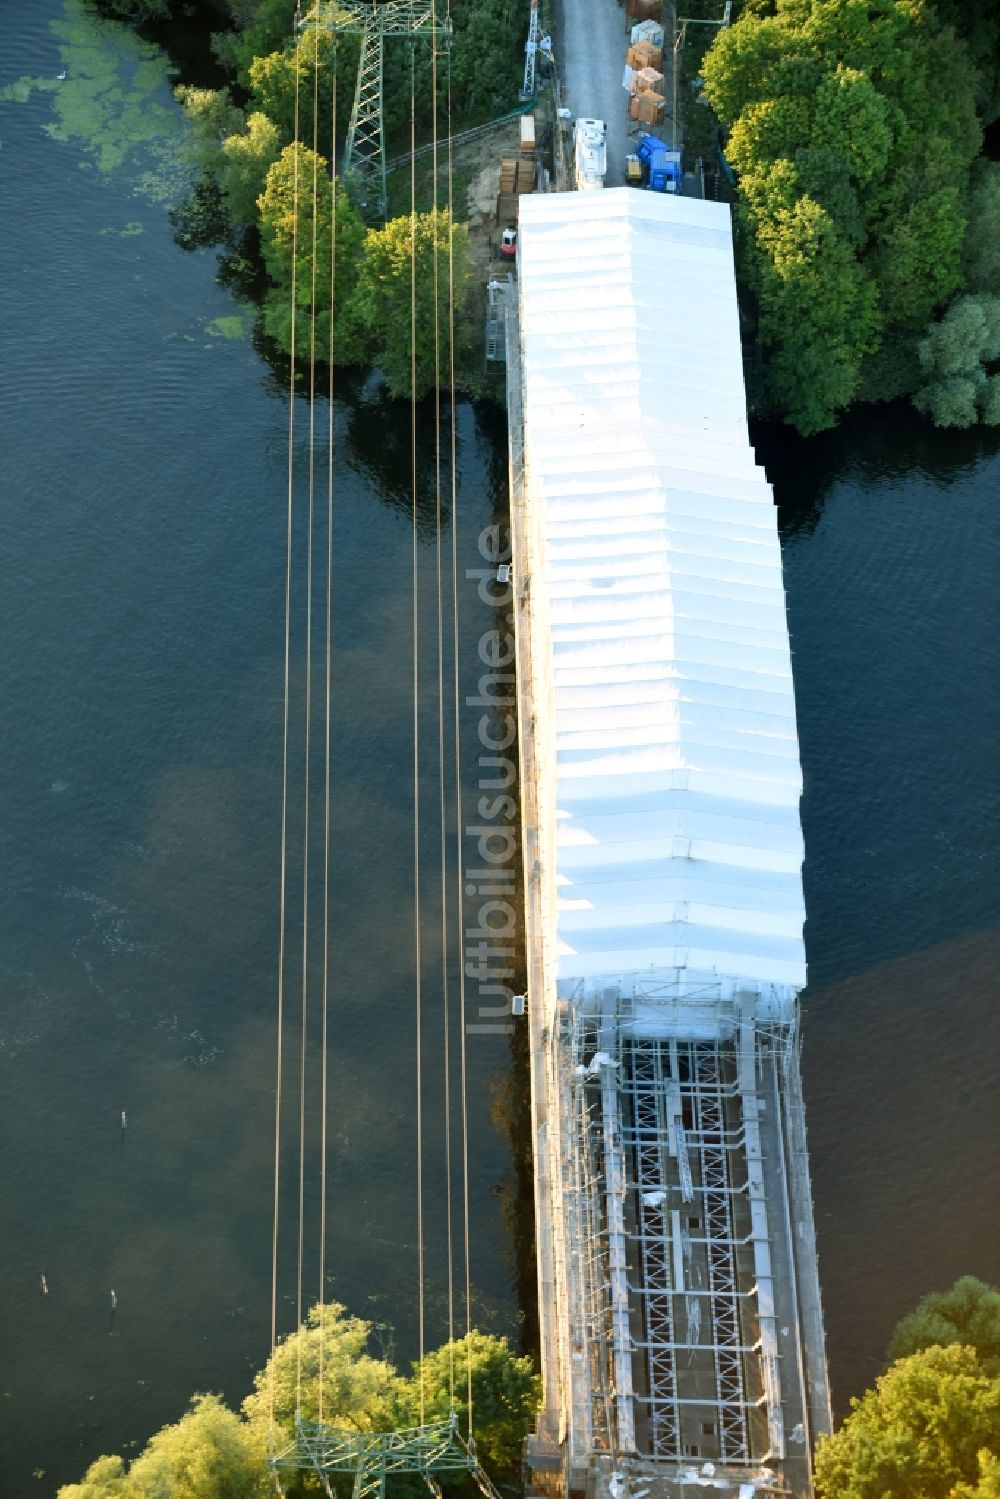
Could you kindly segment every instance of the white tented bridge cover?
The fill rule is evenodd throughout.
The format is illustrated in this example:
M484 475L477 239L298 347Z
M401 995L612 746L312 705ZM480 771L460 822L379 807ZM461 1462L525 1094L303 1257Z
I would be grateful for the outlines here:
M521 197L518 253L527 526L532 536L530 570L542 854L555 862L557 987L565 995L652 994L660 982L678 997L753 991L784 1008L805 981L799 804L801 781L780 549L771 489L749 446L729 214L725 205L625 189Z

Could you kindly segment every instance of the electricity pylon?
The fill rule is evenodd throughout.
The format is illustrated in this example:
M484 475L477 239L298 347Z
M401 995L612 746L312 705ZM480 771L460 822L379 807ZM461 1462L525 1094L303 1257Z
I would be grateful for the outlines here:
M353 1499L384 1499L386 1477L402 1473L422 1476L433 1496L441 1496L439 1477L461 1474L470 1474L485 1499L502 1499L479 1463L473 1440L462 1439L454 1413L449 1420L397 1431L361 1433L337 1428L297 1417L294 1442L268 1459L279 1485L284 1471L314 1471L328 1495L333 1493L330 1476L340 1474L353 1478Z
M345 153L345 176L356 194L364 217L371 222L384 222L387 204L383 101L384 42L386 37L408 37L414 46L419 39L428 39L433 46L451 41L451 22L438 17L436 0L338 0L330 12L329 24L335 40L342 35L358 35L362 39L356 87Z
M536 54L538 49L539 35L538 0L531 0L529 20L529 31L525 49L525 66L520 98L523 103L536 95Z

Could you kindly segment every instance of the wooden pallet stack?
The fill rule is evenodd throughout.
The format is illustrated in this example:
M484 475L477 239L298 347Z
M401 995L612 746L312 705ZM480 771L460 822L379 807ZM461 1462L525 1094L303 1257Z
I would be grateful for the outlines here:
M534 192L536 180L534 159L505 158L501 160L495 223L499 225L515 225L517 221L517 200L522 194Z

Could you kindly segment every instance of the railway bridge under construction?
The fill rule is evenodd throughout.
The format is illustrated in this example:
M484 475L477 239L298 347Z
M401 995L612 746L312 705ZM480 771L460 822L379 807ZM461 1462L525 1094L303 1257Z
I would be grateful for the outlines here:
M639 1499L713 1489L726 1495L810 1494L812 1444L831 1422L799 1068L797 994L805 982L799 756L779 542L772 493L749 445L729 213L726 205L622 189L532 196L520 204L517 279L504 289L506 333L539 1286L544 1406L528 1451L529 1493Z

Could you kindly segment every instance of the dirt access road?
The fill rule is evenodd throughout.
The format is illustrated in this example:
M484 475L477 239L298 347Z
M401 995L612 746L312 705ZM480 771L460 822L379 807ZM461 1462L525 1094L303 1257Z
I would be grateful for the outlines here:
M604 119L607 127L607 170L605 186L614 187L624 184L624 161L629 148L629 131L641 128L627 118L628 96L621 85L630 30L626 28L625 8L612 0L556 0L557 29L553 42L557 68L562 86L564 104L575 116Z

